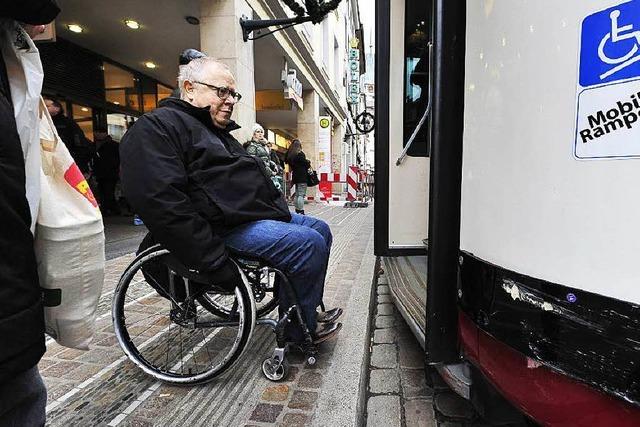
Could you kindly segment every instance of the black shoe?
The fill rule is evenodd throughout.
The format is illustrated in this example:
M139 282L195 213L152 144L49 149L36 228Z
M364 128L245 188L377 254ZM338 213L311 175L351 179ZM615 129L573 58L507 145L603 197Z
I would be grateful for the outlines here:
M295 210L297 214L304 215L305 215L305 214L304 210L299 210L297 209Z
M332 323L342 316L343 312L342 308L338 307L327 311L317 313L317 322L322 323Z
M342 328L342 323L325 323L318 326L315 333L312 334L313 343L318 344L325 341L335 337Z

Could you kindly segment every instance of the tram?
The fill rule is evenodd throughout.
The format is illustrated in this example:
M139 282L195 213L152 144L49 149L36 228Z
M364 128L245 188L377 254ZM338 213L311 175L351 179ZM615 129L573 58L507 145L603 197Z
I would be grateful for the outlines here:
M513 422L523 416L545 426L640 426L640 143L640 0L376 0L376 157L375 252L382 260L395 303L424 347L426 360L455 391L472 402L484 418L496 424Z

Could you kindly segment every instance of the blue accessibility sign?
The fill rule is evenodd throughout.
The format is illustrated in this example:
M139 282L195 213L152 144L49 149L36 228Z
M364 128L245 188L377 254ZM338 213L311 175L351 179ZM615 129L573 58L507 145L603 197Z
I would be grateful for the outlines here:
M632 0L590 15L583 20L580 54L580 61L579 82L582 87L588 87L632 78L640 75L640 0Z

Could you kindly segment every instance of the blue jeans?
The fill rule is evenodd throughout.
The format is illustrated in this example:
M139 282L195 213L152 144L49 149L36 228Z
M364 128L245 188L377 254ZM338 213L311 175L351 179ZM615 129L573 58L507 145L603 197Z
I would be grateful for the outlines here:
M304 203L306 195L307 187L307 183L296 183L295 186L294 204L297 211L301 211L304 210Z
M0 426L12 427L33 426L43 426L45 423L45 409L47 398L47 394L44 382L36 366L21 373L11 379L0 385Z
M308 216L293 214L290 223L271 220L261 220L239 226L222 235L227 247L239 254L259 258L280 270L287 276L295 292L309 331L314 332L317 326L316 311L322 300L324 284L332 241L332 235L329 227L324 221ZM280 307L286 309L289 305L284 293L280 292Z

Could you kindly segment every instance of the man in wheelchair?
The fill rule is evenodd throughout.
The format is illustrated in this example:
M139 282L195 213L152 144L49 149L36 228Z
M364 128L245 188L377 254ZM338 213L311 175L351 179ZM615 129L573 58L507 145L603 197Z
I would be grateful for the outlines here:
M128 131L120 144L121 174L123 190L128 201L147 226L151 235L142 244L147 247L155 239L192 272L211 277L215 286L233 290L241 279L238 268L229 257L229 252L260 259L285 273L294 290L306 324L315 344L337 335L342 325L336 321L343 312L340 308L318 313L317 308L321 305L332 236L329 226L321 220L307 216L291 214L282 194L277 190L260 160L248 155L242 146L230 133L240 127L230 119L234 106L242 97L236 90L236 81L227 66L211 58L202 56L181 67L179 78L180 99L170 97L161 101L158 108L142 116ZM292 327L289 340L296 341L301 339L299 331ZM284 295L279 295L281 312L289 307Z

